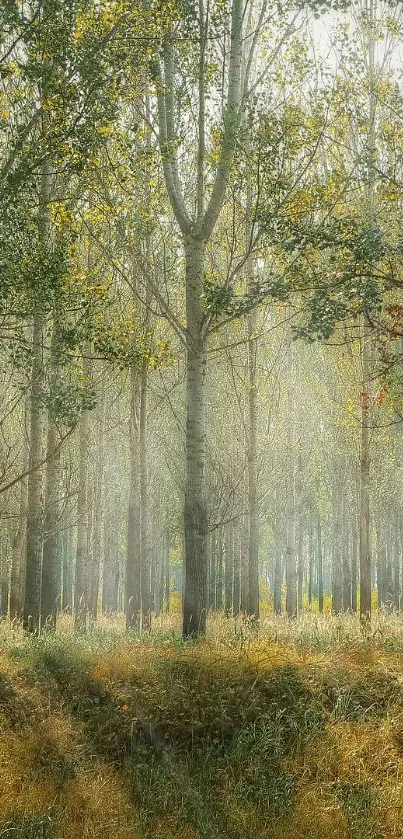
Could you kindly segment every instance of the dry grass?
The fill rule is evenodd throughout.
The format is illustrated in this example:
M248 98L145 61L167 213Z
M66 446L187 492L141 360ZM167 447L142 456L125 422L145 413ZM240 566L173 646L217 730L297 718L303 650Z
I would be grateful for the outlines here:
M0 838L5 839L155 839L371 839L403 836L403 621L398 615L379 616L364 637L355 618L307 615L292 623L266 615L259 628L218 616L210 620L207 638L199 643L183 643L178 636L179 618L162 616L150 636L124 635L120 616L112 622L103 619L97 631L77 639L71 632L71 618L64 617L54 638L31 639L0 625Z

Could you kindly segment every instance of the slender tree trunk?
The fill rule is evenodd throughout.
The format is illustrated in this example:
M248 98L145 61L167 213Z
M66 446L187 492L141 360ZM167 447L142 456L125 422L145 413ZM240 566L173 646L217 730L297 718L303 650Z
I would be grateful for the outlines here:
M280 544L277 542L275 549L274 585L273 598L274 614L281 614L282 608L282 599L281 595L282 583L282 553Z
M338 486L334 483L332 498L332 530L333 536L332 543L332 612L337 615L342 609L342 538L341 525L340 502L340 498Z
M370 384L369 377L369 351L368 339L364 329L361 344L362 378L363 386L362 395L360 465L360 504L359 531L360 537L359 546L360 582L360 618L362 622L367 622L371 616L371 556L370 533L370 419L369 388Z
M75 617L74 623L75 631L80 632L85 632L87 628L87 619L89 607L89 586L88 543L89 515L88 478L89 449L91 441L91 420L90 411L85 408L82 412L80 423L79 452L79 468L77 510L78 517L76 555L74 599ZM90 384L91 369L90 364L90 349L86 347L83 368L86 384Z
M208 605L209 611L215 611L216 607L216 596L217 574L217 554L216 533L215 529L208 534L208 555L209 559L208 568Z
M249 554L248 559L249 570L247 612L251 616L259 619L259 519L258 496L258 400L257 377L257 361L256 312L252 312L248 317L248 341L247 345L248 355L248 450L247 458L248 474L248 531L249 535L248 550ZM249 274L253 280L251 260L248 261ZM247 238L247 248L249 245L250 233Z
M115 614L118 610L119 568L118 539L118 529L116 525L116 515L118 507L118 500L116 495L112 490L110 479L108 485L107 508L105 512L104 523L104 551L103 574L102 599L102 610L104 614Z
M351 612L352 606L352 581L350 557L350 547L349 520L347 506L344 499L342 499L341 509L342 513L342 584L343 588L342 593L342 606L344 611Z
M151 629L151 587L148 521L149 514L148 505L148 474L147 451L147 417L148 373L148 362L145 358L142 364L140 378L139 452L140 478L140 565L141 587L141 615L142 629Z
M53 420L50 416L48 420L46 478L46 501L44 521L44 534L42 576L41 609L41 629L46 629L53 632L56 628L57 608L57 601L60 594L59 585L61 576L60 569L61 562L59 529L60 521L60 452L56 450L59 442L59 433Z
M312 520L309 524L308 535L308 604L310 608L312 604L313 588L313 580L314 558L313 536L312 527Z
M233 605L233 587L234 565L233 522L229 522L226 526L225 533L225 570L224 593L224 604L225 612L228 616L231 613Z
M105 397L103 395L99 413L100 425L100 432L97 445L97 461L95 477L93 512L92 560L90 583L90 616L94 623L97 619L99 592L100 569L102 546L103 495L104 483L105 447L105 426L106 408Z
M63 586L62 603L63 611L72 614L73 596L73 578L72 555L73 553L71 544L72 540L72 530L68 522L65 522L63 532L62 542L63 546Z
M34 313L32 340L32 368L30 398L29 468L27 500L27 512L25 594L23 616L23 626L26 631L35 633L39 632L40 614L41 584L42 555L43 547L43 507L42 490L43 486L42 469L36 465L42 461L43 431L44 420L42 402L43 358L43 341L44 321L43 312L39 309Z
M394 564L393 587L393 602L395 610L400 610L400 565L401 561L400 548L399 531L398 526L399 522L398 515L395 513L394 522L393 542L394 552Z
M216 597L216 610L221 611L223 607L223 556L224 552L223 537L223 532L221 526L218 531L217 546L217 574Z
M249 521L247 513L241 518L241 565L240 588L240 609L243 615L247 614L249 591ZM245 484L244 503L244 508L247 509L247 487Z
M24 553L26 534L27 496L27 479L20 481L19 520L12 544L10 575L10 593L9 604L10 620L19 620L21 616L22 586L22 566L24 563L25 557ZM28 465L27 459L22 469L25 471Z
M9 609L9 574L8 541L7 535L5 533L1 539L0 550L0 615L7 618Z
M141 556L140 543L141 539L140 522L140 469L139 424L139 376L137 368L132 368L131 375L131 406L129 434L130 444L130 479L128 525L128 537L125 576L125 600L126 628L139 628L140 624L141 596Z
M241 581L241 541L239 529L238 527L235 532L235 537L233 543L233 568L234 572L233 581L233 615L238 617L241 607L240 595Z
M302 521L300 516L298 523L298 550L297 555L298 559L297 574L297 580L298 592L297 603L298 613L302 613L303 603L303 592L304 570L303 543L303 528Z
M170 595L171 591L170 576L170 536L169 531L167 528L165 539L165 604L166 612L169 613L170 611Z
M322 539L322 535L321 522L318 517L317 526L317 541L318 563L318 603L319 613L323 613L324 601L323 578L323 562Z
M352 531L351 554L351 569L352 585L351 589L352 607L353 614L357 612L357 551L358 547L357 536L357 521L356 508L353 509L352 524Z
M286 610L289 618L295 617L297 613L297 579L295 537L295 490L294 439L294 392L293 381L294 369L292 344L290 344L289 351L287 378L287 465L286 490L286 508L285 512L286 520Z

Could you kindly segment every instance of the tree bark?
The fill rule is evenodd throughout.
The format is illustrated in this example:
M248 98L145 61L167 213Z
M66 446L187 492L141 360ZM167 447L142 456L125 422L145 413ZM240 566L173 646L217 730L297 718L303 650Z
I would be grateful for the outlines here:
M59 587L61 576L61 559L59 527L60 523L59 497L60 493L60 451L56 449L59 441L59 434L56 426L50 415L48 421L47 446L46 480L43 557L42 568L41 615L41 630L54 631L56 627L57 609L57 602L60 595Z
M24 551L26 535L27 495L27 480L22 480L20 484L19 517L17 527L12 544L10 575L10 589L9 604L10 620L19 620L21 616L22 586L22 568L25 558ZM24 467L24 472L28 465L27 461Z
M103 394L99 413L100 429L97 447L97 460L95 478L93 509L92 562L90 581L90 598L89 609L92 622L96 622L98 609L100 570L102 546L103 497L104 483L105 449L105 397Z
M44 420L42 402L43 356L43 341L44 321L43 312L39 308L35 313L33 319L32 348L32 366L30 400L29 469L31 470L28 476L27 514L25 593L23 615L23 628L27 631L34 633L39 632L40 618L41 578L43 542L43 501L42 496L43 482L42 469L36 465L42 461L43 430Z
M234 555L233 532L233 523L229 522L226 526L225 533L225 568L224 591L224 608L227 615L231 614L233 606L233 587L234 565Z
M183 626L183 636L195 636L205 633L207 608L207 517L204 468L205 464L205 399L206 343L203 325L203 314L202 299L204 283L205 242L189 238L186 244L186 306L188 339L187 354L187 408L186 431L186 484L184 517L185 539L185 580Z
M368 622L371 617L371 555L370 532L370 414L369 391L370 382L369 373L369 351L368 337L364 325L361 344L362 380L362 390L360 468L360 503L359 526L359 555L360 577L360 622Z
M130 478L128 524L128 536L125 575L125 600L126 628L140 628L141 592L141 556L140 543L141 539L140 522L140 467L139 434L139 374L137 369L132 367L131 374L130 423L129 428L130 452Z
M89 409L83 408L80 424L79 451L79 471L77 505L78 518L75 575L74 602L75 615L74 626L76 632L86 632L89 603L88 529L89 525L88 471L89 449L91 442L91 417ZM85 352L83 371L86 382L89 386L91 373L90 358L90 351L88 347Z
M318 517L317 524L317 541L318 563L318 603L319 613L323 613L324 601L323 578L323 562L322 539L322 533L321 522Z

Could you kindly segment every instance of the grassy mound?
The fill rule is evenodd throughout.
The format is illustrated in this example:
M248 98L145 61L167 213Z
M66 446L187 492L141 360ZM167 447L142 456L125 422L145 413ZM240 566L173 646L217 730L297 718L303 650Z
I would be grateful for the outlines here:
M363 638L348 617L342 632L328 627L321 638L314 617L311 625L270 621L259 637L246 628L212 632L200 643L183 643L171 632L139 637L104 631L79 639L67 633L39 639L25 638L2 629L0 639L0 837L28 839L209 839L329 839L377 839L402 836L403 810L403 669L397 623L393 644L386 632Z

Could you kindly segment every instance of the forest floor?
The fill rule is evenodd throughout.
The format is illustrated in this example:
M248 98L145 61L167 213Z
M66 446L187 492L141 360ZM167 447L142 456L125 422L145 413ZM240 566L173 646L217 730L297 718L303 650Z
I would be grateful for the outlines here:
M211 620L206 640L183 643L177 632L177 619L161 620L150 636L125 635L118 627L105 625L84 637L73 637L66 617L57 636L28 639L0 624L0 838L7 839L201 839L377 839L403 836L403 618L391 615L379 617L364 637L354 617L331 618L308 615L291 624L282 618L265 617L260 633L219 617Z

